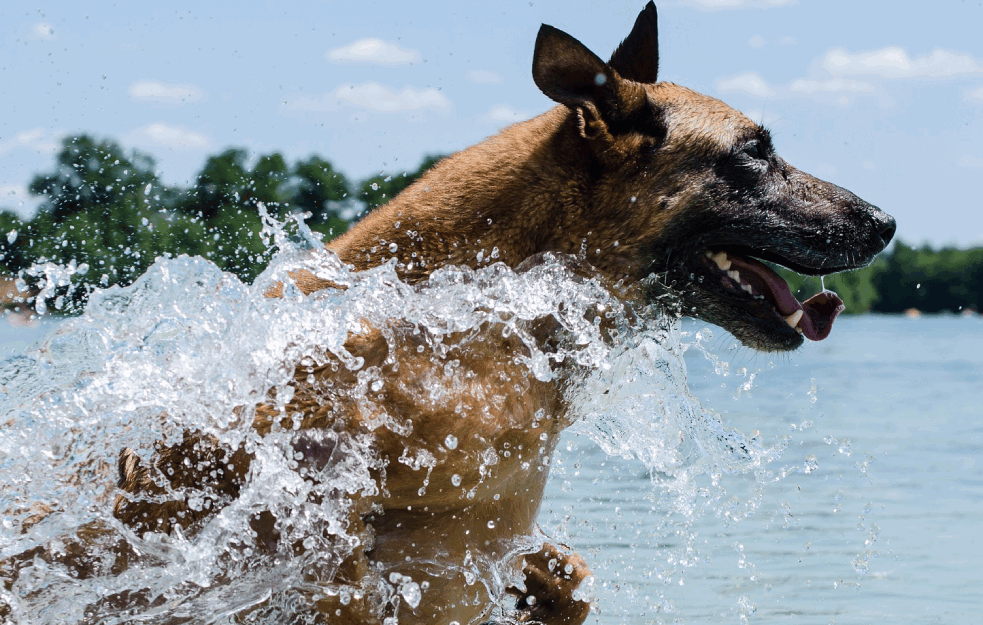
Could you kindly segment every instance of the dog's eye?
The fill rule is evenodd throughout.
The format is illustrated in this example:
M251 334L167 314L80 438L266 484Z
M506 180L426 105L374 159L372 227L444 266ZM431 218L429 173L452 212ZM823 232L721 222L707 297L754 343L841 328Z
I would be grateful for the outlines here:
M754 160L762 160L765 158L764 149L759 140L753 140L746 143L742 148L742 154Z

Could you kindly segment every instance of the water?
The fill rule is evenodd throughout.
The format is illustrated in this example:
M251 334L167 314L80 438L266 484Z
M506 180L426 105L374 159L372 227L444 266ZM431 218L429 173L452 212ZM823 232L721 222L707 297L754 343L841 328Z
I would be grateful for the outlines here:
M598 574L599 623L910 623L980 623L980 588L983 581L983 543L978 536L983 511L983 320L978 317L899 317L867 316L838 318L832 337L785 357L756 354L739 347L718 328L707 346L730 371L722 376L699 350L686 351L690 388L704 406L720 411L724 424L746 432L759 431L764 447L786 438L784 455L760 472L725 477L730 500L696 520L683 535L667 538L660 527L666 511L650 488L650 478L634 464L610 458L582 437L568 436L569 452L563 443L541 521L568 532L570 543L589 553ZM682 330L695 334L707 325L687 321ZM699 552L688 562L689 548Z
M401 317L440 336L498 318L511 332L524 332L521 321L552 313L562 316L573 341L553 353L530 349L528 368L547 377L551 357L577 361L584 371L574 406L581 419L559 444L540 520L544 532L584 554L596 573L583 590L596 601L589 623L799 622L804 623L972 623L977 614L983 555L976 533L983 506L983 427L977 407L983 374L983 328L978 318L840 318L830 339L789 356L760 355L735 347L722 331L658 320L610 346L582 314L599 303L616 308L595 285L582 282L560 259L519 274L494 265L475 274L448 272L429 289L401 286L389 267L355 276L304 243L289 244L255 285L244 285L205 262L187 259L163 260L134 287L101 293L82 318L60 323L41 351L4 362L0 471L4 480L2 552L5 557L68 537L99 520L145 555L121 574L105 570L88 580L75 580L56 564L37 562L13 592L22 622L219 622L231 622L231 611L271 600L264 619L282 622L291 602L302 598L304 558L252 556L245 526L252 511L271 508L285 518L284 531L328 536L325 546L343 554L353 538L332 524L345 510L329 503L311 505L289 457L289 432L259 438L236 407L253 405L274 388L280 397L292 383L292 364L305 357L336 358L358 368L343 348L345 333L363 323ZM196 535L150 539L133 536L110 521L117 454L126 445L148 458L156 440L177 441L188 426L255 450L260 465L239 498ZM283 301L261 297L269 283L304 265L349 288L308 298L289 291ZM370 487L371 450L352 440L364 464L334 468L333 483L351 492ZM120 619L104 598L127 590L161 599L151 606L133 599ZM412 583L399 584L391 594L417 600ZM6 329L0 339L27 340Z

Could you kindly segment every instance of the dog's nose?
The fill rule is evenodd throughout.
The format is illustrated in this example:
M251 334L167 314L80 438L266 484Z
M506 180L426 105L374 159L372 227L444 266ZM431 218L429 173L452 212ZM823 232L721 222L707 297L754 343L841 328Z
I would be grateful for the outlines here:
M885 248L893 238L896 232L896 222L894 218L878 208L871 206L871 216L874 221L877 233L881 238Z

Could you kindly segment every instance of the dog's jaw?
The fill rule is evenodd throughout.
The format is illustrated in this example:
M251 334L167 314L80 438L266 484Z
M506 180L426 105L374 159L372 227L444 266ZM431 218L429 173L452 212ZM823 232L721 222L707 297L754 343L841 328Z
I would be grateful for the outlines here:
M791 292L785 280L769 267L756 260L731 254L721 250L715 253L710 251L705 252L706 264L718 278L721 285L734 292L742 291L756 300L766 301L771 304L775 313L783 319L788 326L814 342L828 337L835 319L845 308L842 300L832 291L824 291L804 301L799 301Z

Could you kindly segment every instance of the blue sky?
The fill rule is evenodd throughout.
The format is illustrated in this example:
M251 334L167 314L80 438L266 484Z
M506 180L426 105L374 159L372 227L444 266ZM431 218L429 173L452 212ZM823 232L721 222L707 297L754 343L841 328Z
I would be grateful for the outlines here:
M88 132L154 155L164 181L186 184L207 157L229 146L243 146L255 154L281 151L290 161L319 153L352 179L414 169L425 154L454 152L553 105L533 84L529 70L536 32L543 21L567 31L606 59L627 32L644 3L640 0L498 0L494 2L399 1L197 2L136 3L100 1L41 2L3 2L0 10L0 206L28 212L33 204L24 189L33 174L50 169L58 142L65 134ZM678 0L659 3L662 78L720 98L771 128L779 151L793 165L848 188L898 218L900 238L913 243L983 245L983 1L904 2L841 0Z

